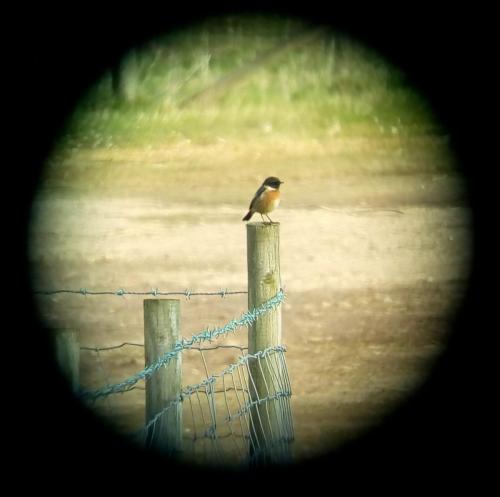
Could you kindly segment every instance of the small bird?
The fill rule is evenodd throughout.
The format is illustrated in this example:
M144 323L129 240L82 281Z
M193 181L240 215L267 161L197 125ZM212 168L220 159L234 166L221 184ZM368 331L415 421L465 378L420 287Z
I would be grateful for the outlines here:
M268 177L257 191L250 204L248 212L242 220L248 222L255 212L258 212L261 216L264 223L263 213L269 220L271 224L273 222L267 214L277 208L280 202L280 192L279 190L280 184L285 183L276 177Z

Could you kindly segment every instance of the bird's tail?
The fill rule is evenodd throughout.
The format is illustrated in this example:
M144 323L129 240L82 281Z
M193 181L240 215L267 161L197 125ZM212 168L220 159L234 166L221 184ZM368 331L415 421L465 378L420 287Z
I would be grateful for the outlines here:
M246 215L242 220L244 221L248 221L252 217L254 213L250 210L249 211Z

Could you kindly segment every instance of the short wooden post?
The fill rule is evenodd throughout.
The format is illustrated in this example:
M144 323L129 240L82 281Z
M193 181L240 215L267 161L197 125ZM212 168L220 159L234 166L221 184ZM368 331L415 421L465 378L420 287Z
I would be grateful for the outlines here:
M79 387L79 372L80 350L77 333L75 330L65 329L57 329L55 332L55 349L57 362L61 371L69 383L73 392L76 393Z
M144 308L145 359L147 367L173 348L175 344L180 338L180 301L176 299L144 299ZM178 399L181 393L181 371L182 359L180 353L166 365L162 367L146 380L146 423L154 419L156 415L170 403ZM170 455L177 455L181 451L182 435L182 403L178 402L169 409L151 426L147 435L147 444Z
M248 300L249 309L255 308L274 296L281 288L279 253L279 223L247 223L247 230ZM283 451L287 449L279 438L281 430L280 423L283 419L280 403L277 399L258 403L251 411L251 453L257 462L282 462L284 458ZM249 354L254 354L269 347L281 344L281 305L257 319L249 329L248 340ZM249 363L251 379L249 381L251 399L256 402L274 393L273 387L276 383L276 376L280 371L271 371L269 367L265 367L265 361L253 359Z

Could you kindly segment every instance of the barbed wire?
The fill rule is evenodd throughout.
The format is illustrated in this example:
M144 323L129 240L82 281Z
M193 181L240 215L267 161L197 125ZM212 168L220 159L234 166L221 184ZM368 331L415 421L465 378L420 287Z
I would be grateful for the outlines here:
M181 450L195 457L202 449L205 460L225 464L245 464L272 459L278 462L290 462L289 448L294 439L293 422L290 403L291 391L285 357L286 347L279 345L269 347L254 354L247 354L223 370L207 377L200 383L182 389L178 398L168 402L163 410L148 421L142 439L148 447L154 437L162 445L161 435L156 431L162 428L162 422L169 422L163 416L182 402L182 415L186 432L183 437L192 442L190 446L184 445ZM257 387L254 374L262 374L263 382ZM195 444L199 441L204 441L202 446L196 449ZM222 443L227 439L230 445ZM249 367L252 360L254 367Z
M84 346L80 347L80 350L84 350L98 352L112 350L124 347L125 346L131 346L144 347L144 344L140 343L126 342L121 343L123 344L118 345L103 347L92 347Z
M229 295L247 294L247 291L230 291L227 289L222 289L218 291L206 292L198 292L189 290L179 291L173 291L163 292L154 287L149 291L129 291L122 288L115 290L95 291L84 288L77 290L66 289L46 290L37 290L32 293L39 295L52 295L65 293L70 294L80 294L85 296L89 295L93 296L100 295L108 295L123 296L128 295L145 296L149 295L156 296L172 296L176 295L180 296L184 296L188 299L194 296L219 296L223 298Z
M183 388L180 395L176 398L172 400L151 419L144 427L132 434L132 436L138 436L145 433L167 412L175 406L189 397L201 391L207 393L207 387L212 387L216 380L232 373L238 368L243 365L247 365L250 359L264 359L273 354L286 352L286 347L283 345L277 345L266 348L253 354L248 354L239 357L239 359L218 373L212 374L197 384L187 386ZM234 420L247 414L252 407L277 399L291 396L291 390L289 382L285 382L285 388L261 398L247 402L234 414L230 414L225 418L225 422ZM210 394L221 393L225 393L230 390L243 390L248 392L249 389L225 388L222 390L216 390L209 388L208 390Z
M127 347L144 348L144 343L126 341L115 345L97 346L81 346L80 350L96 354L104 385L95 390L80 390L79 397L92 402L103 398L110 416L116 416L110 395L135 390L146 390L143 382L185 350L191 350L200 353L205 379L180 389L178 396L153 415L141 429L131 435L141 439L146 446L162 442L165 425L173 414L166 414L173 409L180 409L186 417L182 437L190 440L193 458L200 455L200 449L208 460L222 462L224 456L229 462L247 464L250 460L265 459L278 453L280 461L286 461L288 456L288 446L294 440L292 413L290 407L291 389L284 354L286 347L282 345L273 346L252 354L248 354L248 346L212 343L216 339L234 332L239 328L253 324L259 317L281 305L285 297L282 287L272 298L219 327L205 329L189 338L182 338L175 343L172 349L150 365L119 383L111 384L104 367L102 352L117 350ZM196 292L188 290L180 292L163 292L153 289L148 292L138 292L121 289L114 291L91 291L84 288L78 290L55 290L39 291L34 293L49 295L64 293L87 295L153 295L181 295L188 299L192 296L218 296L223 298L227 295L247 294L247 291ZM209 371L205 357L205 352L217 349L231 349L240 351L238 359L220 372ZM264 382L257 388L252 374L258 374L254 367L259 368Z
M241 327L251 325L260 316L275 308L282 303L285 297L283 289L280 289L277 294L262 304L246 312L238 319L231 320L223 326L213 329L208 328L197 334L192 335L191 339L183 339L175 343L173 349L165 354L152 364L123 381L115 384L91 391L80 391L80 398L95 400L100 397L123 392L131 389L138 381L149 378L156 371L167 364L183 350L193 348L193 345L206 341L210 342L221 335L226 335Z
M131 346L144 347L144 343L123 342L122 344L104 347L100 347L96 346L95 347L83 346L80 347L80 350L84 350L88 351L99 352L117 349L127 346ZM249 348L247 347L236 345L217 345L210 347L190 347L191 350L199 350L203 351L208 350L213 350L223 348L233 348L238 349L243 352Z

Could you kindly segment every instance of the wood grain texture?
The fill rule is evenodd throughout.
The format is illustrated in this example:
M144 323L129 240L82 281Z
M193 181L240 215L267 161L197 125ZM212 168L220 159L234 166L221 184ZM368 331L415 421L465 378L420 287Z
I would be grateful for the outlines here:
M147 367L173 348L175 344L180 338L180 301L176 299L144 299L144 306L145 362ZM146 382L146 423L152 419L170 402L178 398L181 392L182 356L179 354L164 367L155 372ZM182 403L179 402L160 417L148 434L147 443L162 451L173 454L181 450L182 418Z

